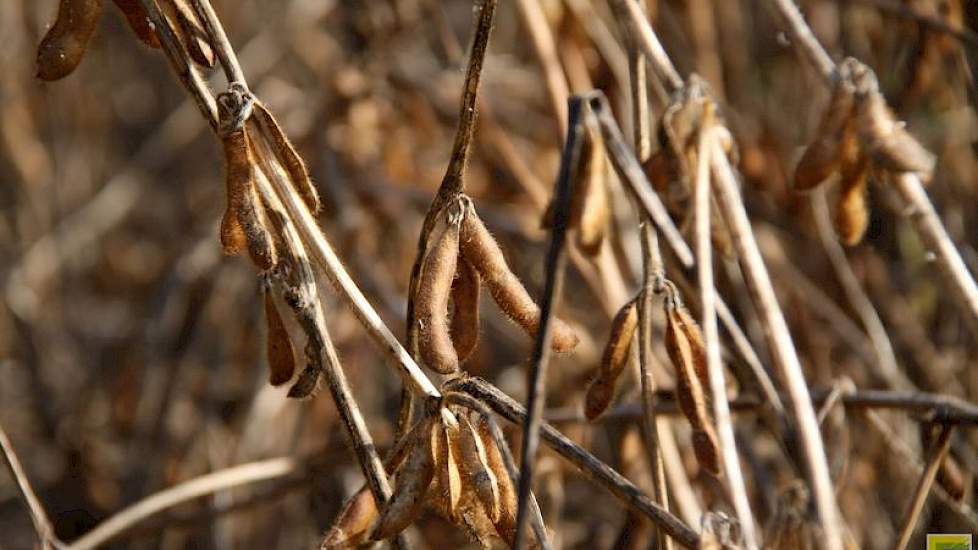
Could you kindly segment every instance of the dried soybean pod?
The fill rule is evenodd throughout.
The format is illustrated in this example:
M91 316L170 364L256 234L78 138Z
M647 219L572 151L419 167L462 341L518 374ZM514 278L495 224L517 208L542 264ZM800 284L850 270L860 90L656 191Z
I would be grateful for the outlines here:
M366 543L370 528L378 515L375 501L368 487L364 486L346 502L321 544L321 550L336 550L357 548Z
M604 147L599 137L594 137L590 144L589 157L587 164L588 173L583 188L578 192L583 196L580 216L577 226L576 242L585 253L594 256L599 252L609 223L610 215L607 186L609 167L605 154Z
M637 298L625 304L616 315L612 322L611 332L603 355L599 373L589 386L586 394L585 405L585 414L589 420L593 420L606 410L613 397L615 385L627 361L629 348L634 337L638 322Z
M242 243L239 237L243 236L253 262L262 270L271 269L277 262L277 255L272 237L267 230L263 207L256 193L254 183L254 163L245 129L230 132L222 138L227 166L227 181L228 207L236 221L230 219L227 211L222 222L221 236L225 251L232 254L240 250Z
M615 386L614 382L610 380L602 373L601 373L591 381L586 392L584 410L586 418L590 421L594 420L602 414L608 407L613 399Z
M452 285L451 294L452 308L453 312L450 327L450 336L459 361L464 362L470 357L478 342L479 332L480 277L478 272L465 258L459 258L457 262L457 273Z
M141 41L147 45L154 48L160 48L160 43L154 29L149 20L148 15L138 0L114 0L115 4L125 17L129 26Z
M265 131L263 135L268 137L277 158L287 172L294 187L313 214L318 212L321 206L318 193L310 178L307 167L273 115L262 102L256 100L254 106L254 114L259 120Z
M458 463L457 446L453 444L453 440L458 438L458 424L453 420L447 423L443 418L442 422L438 422L434 434L432 446L433 459L436 466L436 473L440 493L438 497L441 501L450 519L454 521L459 521L459 503L461 498L462 488L461 474Z
M267 358L270 370L269 383L274 386L279 386L291 380L295 370L295 358L293 346L287 330L276 306L271 291L267 290L264 297L264 302L267 325Z
M866 191L869 165L865 158L854 168L853 173L845 175L846 180L842 182L836 211L835 224L837 232L842 242L849 246L854 246L862 240L868 225L869 217L869 211L866 200Z
M881 94L877 91L873 91L860 101L858 106L859 120L859 135L880 168L896 172L913 172L921 175L922 179L928 180L933 172L935 161L934 155L922 147L906 130L904 123L898 121Z
M692 319L683 307L670 298L665 302L666 320L665 346L676 371L676 388L677 400L682 411L692 427L694 451L700 465L715 475L720 475L720 468L717 438L707 408L707 402L703 380L706 374L705 351L701 337L697 342L698 327L692 332ZM708 379L705 386L709 388Z
M495 302L506 315L524 329L531 337L535 336L540 320L540 310L521 283L509 268L501 250L473 208L468 208L461 225L460 249L463 257L475 267L485 282ZM579 338L567 324L555 317L552 326L552 334L551 349L557 353L570 351L577 345Z
M474 493L487 516L493 522L499 521L500 512L500 499L499 484L496 476L491 469L485 446L476 429L466 415L459 415L459 430L458 437L454 440L455 448L455 453L458 458L463 479L463 486Z
M416 321L418 325L418 348L422 359L428 367L442 374L450 374L458 371L459 361L451 338L447 315L448 303L457 263L459 246L459 226L456 220L450 218L447 207L439 214L441 218L435 228L435 233L422 264L416 300Z
M673 308L669 308L667 323L667 327L671 326L680 329L685 336L691 350L693 359L693 370L704 391L706 397L711 399L711 389L707 367L705 342L700 328L687 309L679 304L674 304Z
M382 511L376 527L371 535L371 540L383 540L395 535L407 527L421 513L424 497L435 475L435 465L433 459L433 440L435 431L441 429L437 416L433 416L420 421L411 435L412 441L404 462L398 471L393 494Z
M517 512L516 491L512 480L506 467L502 452L497 445L488 422L485 418L480 418L477 428L478 435L482 442L486 452L487 462L491 470L496 477L499 491L500 506L498 519L493 522L499 536L511 545L515 535L515 523Z
M806 149L795 170L794 188L800 191L809 190L818 186L839 170L842 161L843 149L852 138L849 130L852 120L855 116L854 109L855 104L852 84L841 78L836 84L828 107L823 117L815 139Z
M40 42L37 53L37 76L43 80L50 81L61 79L74 71L81 61L98 21L102 6L101 0L61 0L56 20Z

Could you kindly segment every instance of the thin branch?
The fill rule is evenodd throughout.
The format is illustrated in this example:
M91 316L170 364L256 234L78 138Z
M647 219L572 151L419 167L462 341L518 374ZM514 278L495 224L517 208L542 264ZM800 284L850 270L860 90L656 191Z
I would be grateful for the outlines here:
M518 490L518 510L515 527L514 548L520 548L525 535L525 524L528 511L527 502L533 483L534 469L545 400L547 370L552 352L551 348L553 311L558 305L561 297L567 257L566 242L571 199L574 191L573 175L577 172L581 154L585 117L585 100L580 96L574 95L569 102L568 134L562 155L558 177L555 185L554 220L550 243L545 265L546 277L544 291L540 301L540 315L539 328L535 336L527 379L528 413L524 422L520 483Z
M538 0L517 0L516 4L521 21L530 37L532 46L538 62L543 72L551 106L558 124L558 136L561 140L568 132L568 113L566 99L570 94L569 87L557 53L554 37L541 4Z
M216 13L209 0L192 0L196 11L201 18L206 31L213 42L213 47L225 73L228 85L234 82L245 84L246 80L242 69L238 61L225 31L218 18Z
M712 129L712 112L708 111L701 126L697 154L697 169L694 192L694 231L702 314L702 326L706 348L707 368L711 389L714 418L717 427L726 483L741 530L745 546L750 549L756 549L758 545L753 516L739 460L726 391L726 383L721 355L716 310L716 293L714 284L711 231L711 183L710 172L711 156L724 153L713 146L715 135Z
M648 518L660 526L672 537L684 547L694 549L699 547L700 535L680 519L651 500L633 483L562 434L547 423L541 423L541 433L543 440L555 451L573 464L590 479L604 488L630 509ZM454 379L449 382L446 388L467 393L489 405L496 413L514 424L522 424L527 416L525 408L510 397L486 381L476 377Z
M721 210L729 228L735 249L741 262L749 291L764 324L766 337L782 382L788 393L790 409L799 432L815 501L824 534L824 547L833 550L841 550L842 543L833 488L821 435L800 362L766 267L756 241L740 194L739 185L724 152L718 142L713 142L714 152L711 161Z
M914 532L917 522L940 466L949 451L954 428L952 425L945 425L933 446L927 463L919 480L910 506L906 514L898 541L894 546L894 550L904 550Z
M791 38L819 74L827 81L831 82L834 78L835 64L827 52L820 44L793 0L767 0L775 6L775 11L781 18L786 27Z
M17 486L21 496L27 507L42 549L60 548L65 545L59 540L42 504L34 491L12 444L2 426L0 426L0 447L6 466Z
M610 4L615 12L617 17L626 21L634 39L647 57L649 62L658 75L666 81L670 88L670 93L682 87L683 79L670 61L666 52L649 24L636 0L610 0Z
M149 496L118 512L69 545L69 550L90 550L103 545L129 530L147 518L161 511L191 500L237 486L283 477L298 471L299 465L292 457L281 457L243 464L194 478Z

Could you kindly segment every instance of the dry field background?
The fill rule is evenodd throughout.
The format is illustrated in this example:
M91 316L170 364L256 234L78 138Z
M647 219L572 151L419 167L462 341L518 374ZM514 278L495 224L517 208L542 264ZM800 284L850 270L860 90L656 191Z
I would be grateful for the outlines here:
M262 284L246 255L222 255L218 227L225 204L225 152L160 52L140 43L112 3L106 1L85 58L70 76L50 83L35 78L37 46L54 19L58 1L0 1L0 271L0 423L60 541L72 542L133 502L202 475L257 461L254 479L168 507L119 533L111 546L140 548L292 548L317 546L347 498L361 487L364 478L329 390L300 401L269 385ZM919 549L927 532L978 532L974 503L978 462L975 408L917 406L911 397L940 395L978 401L977 313L942 271L946 259L918 230L894 172L878 169L869 177L867 234L858 245L842 248L832 227L838 185L803 194L792 189L796 164L818 129L832 93L769 2L758 0L650 0L649 20L680 75L698 74L707 82L737 145L744 203L816 407L841 399L850 403L827 407L821 433L847 546L893 548L942 423L958 424L909 543ZM250 87L276 117L306 163L323 205L317 221L348 272L386 325L403 342L410 275L426 210L450 162L474 18L482 12L466 0L213 1ZM482 74L466 191L532 297L544 294L550 233L540 223L557 179L566 128L566 94L602 89L629 144L634 131L629 83L630 24L603 0L517 0L500 2ZM927 192L968 270L978 272L977 96L972 61L978 47L978 5L962 0L804 0L799 4L815 34L836 61L855 56L876 72L880 90L907 128L938 159ZM606 237L597 256L589 256L572 236L559 312L581 339L575 350L553 356L546 377L546 417L577 443L654 495L642 430L642 397L637 352L623 373L610 411L593 423L583 417L585 393L600 364L612 317L642 286L641 234L630 188L608 168L602 174L610 197ZM723 511L734 518L736 494L746 497L761 539L774 549L824 543L805 485L804 451L772 413L755 374L720 327L733 425L745 486L705 472L692 451L690 423L680 414L662 414L658 426L674 513L698 533L702 511ZM656 548L656 528L543 444L535 467L535 491L555 548ZM325 324L380 455L392 446L402 384L387 357L319 271ZM463 368L525 403L533 342L483 294L479 344ZM716 285L787 404L779 353L768 346L766 316L752 299L735 249L724 255L718 245L714 265ZM12 477L0 476L0 549L38 545L35 527ZM464 530L427 510L407 533L416 547L447 548L470 544ZM655 297L650 368L666 410L678 377L664 345L661 297ZM666 270L697 320L702 319L696 276L665 249ZM671 83L650 67L648 91L653 151ZM691 244L691 189L662 194ZM204 73L216 94L227 87L218 67ZM519 456L519 427L502 422ZM777 541L778 533L797 533L808 542ZM289 321L298 353L306 337Z

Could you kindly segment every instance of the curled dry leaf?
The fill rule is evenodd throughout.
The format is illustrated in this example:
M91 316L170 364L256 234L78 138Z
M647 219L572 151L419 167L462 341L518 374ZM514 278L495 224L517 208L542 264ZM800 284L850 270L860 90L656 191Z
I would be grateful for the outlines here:
M460 362L466 361L471 355L477 345L479 336L479 310L481 281L479 273L472 264L463 258L459 258L457 265L457 272L451 288L452 314L450 329L451 340Z
M368 537L371 527L376 520L378 516L375 500L368 487L364 486L346 502L321 544L321 550L344 550L357 548L368 542Z
M321 206L318 193L310 178L308 170L305 164L273 115L262 102L255 100L254 115L258 120L263 130L262 135L266 136L276 156L288 175L294 187L313 214L318 212Z
M602 359L598 374L590 384L586 394L585 407L585 414L589 420L593 420L606 410L612 399L616 382L623 371L628 358L628 352L638 324L638 312L637 297L624 305L618 312L612 322L611 331Z
M538 330L540 319L540 310L518 278L510 269L498 244L489 232L473 208L468 207L461 224L461 234L460 249L464 258L474 266L481 276L494 300L503 312L533 338ZM557 353L571 351L579 343L579 338L569 326L558 318L553 318L551 349Z
M129 26L141 41L147 45L154 48L159 48L160 44L159 40L145 10L139 0L114 0L114 3L124 16Z
M274 302L271 290L266 290L264 297L264 302L267 327L267 358L270 370L269 383L274 386L279 386L291 380L295 370L295 359L293 346L285 325Z
M451 374L459 369L459 361L450 333L448 318L448 304L452 285L456 270L459 250L459 219L450 215L446 207L440 215L439 223L435 227L431 242L422 264L416 300L416 317L418 325L418 348L422 359L428 367L442 374Z
M60 0L57 17L53 25L44 36L38 47L37 56L37 75L41 80L50 81L61 79L74 71L81 61L96 27L101 12L102 4L101 0Z
M692 427L694 452L701 466L715 475L719 475L721 471L718 448L718 439L708 410L709 384L706 360L705 346L698 326L683 306L679 304L671 297L665 301L666 325L665 346L676 371L676 393L680 408Z
M423 507L424 498L435 474L435 466L433 458L433 442L437 432L441 430L441 425L436 415L420 420L410 435L412 439L404 461L398 471L392 496L382 511L376 527L371 536L371 540L382 540L392 537L407 527L420 513Z

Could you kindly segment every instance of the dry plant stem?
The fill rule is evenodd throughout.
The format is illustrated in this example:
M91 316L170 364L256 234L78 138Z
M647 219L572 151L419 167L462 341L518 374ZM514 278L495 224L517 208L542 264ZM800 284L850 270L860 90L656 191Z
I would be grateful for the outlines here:
M927 194L919 177L911 172L894 175L893 181L902 197L912 208L911 219L926 246L936 254L938 265L969 311L966 317L968 326L973 335L978 336L978 285L967 268L958 250L952 241ZM785 22L791 36L818 71L824 83L830 87L835 84L835 66L828 54L817 40L795 4L792 0L769 0Z
M134 527L147 518L159 512L185 502L237 486L283 477L294 473L299 467L295 459L287 456L239 465L191 479L149 496L118 512L101 523L93 529L66 547L71 550L88 550L100 547Z
M713 143L711 162L721 210L730 230L732 239L743 269L748 288L765 328L765 335L781 379L789 398L790 410L798 430L808 470L814 500L823 532L822 545L829 550L841 550L842 543L833 488L821 435L801 366L783 314L778 303L770 278L751 228L749 219L741 198L738 183L723 151L718 143Z
M233 54L233 49L214 9L209 0L192 0L195 9L201 19L207 33L213 42L213 47L225 73L228 84L233 82L246 83L245 76L236 58Z
M639 306L638 349L642 402L642 426L652 478L656 502L666 510L670 510L668 489L666 483L664 458L661 447L660 424L655 413L655 392L657 388L653 368L653 358L654 352L652 340L654 293L661 287L664 276L657 236L651 223L647 221L640 226L640 242L642 250L643 274L643 284ZM673 546L672 540L664 534L663 529L657 528L656 532L660 548L671 550Z
M557 53L554 37L539 0L517 0L516 3L521 20L527 32L530 36L534 52L543 72L552 108L558 124L558 137L562 139L567 133L568 120L566 99L570 94L569 87Z
M713 273L710 206L711 192L710 163L713 152L714 134L710 125L700 128L697 158L698 162L694 195L694 233L702 311L702 327L706 348L707 367L711 389L714 420L717 428L726 483L740 527L745 546L749 549L756 549L758 545L753 516L739 460L726 390L726 384L721 356L716 310L716 296Z
M56 537L54 529L41 502L34 491L10 440L0 425L0 448L7 468L16 484L27 507L41 546L45 550L53 548L60 548L65 545Z
M482 402L465 393L453 392L445 395L446 402L463 406L477 412L487 421L495 443L502 456L511 482L514 487L519 485L519 472L502 430L499 426L494 417L492 410ZM552 547L548 538L540 509L535 495L531 493L529 498L531 526L538 541L541 541L541 550L547 550Z
M218 133L218 117L216 103L204 80L175 35L173 30L162 15L156 0L139 0L154 26L156 32L160 39L161 47L169 61L174 72L185 88L194 100L205 119L210 125L213 132Z
M590 479L607 490L630 509L648 518L661 527L683 547L696 549L699 544L699 534L680 519L651 500L633 483L546 423L541 424L542 439L555 451L573 464ZM484 380L473 377L465 379L456 379L448 384L451 389L464 392L487 404L498 414L515 424L522 424L527 416L525 408L507 395Z
M641 8L635 0L610 0L611 5L615 12L617 17L624 19L634 39L656 71L660 77L664 79L669 86L671 91L678 89L683 85L683 79L669 60L664 48L651 28Z
M296 311L298 320L303 324L309 338L315 336L313 353L320 354L318 359L335 405L347 429L356 456L379 509L391 496L391 489L385 469L376 449L364 418L358 407L340 363L337 353L327 330L325 318L315 281L315 277L299 235L288 219L283 219L281 236L291 257L293 275L297 288L288 289L296 294L298 305L303 312ZM261 170L257 170L257 186L271 209L281 215L281 204L268 180L282 179L284 185L289 186L288 177L274 169L270 177ZM274 153L266 149L267 145L259 140L256 153L263 161L262 166L279 166L269 164L274 157Z
M914 532L915 527L939 468L949 450L954 428L950 425L945 425L933 446L927 463L919 480L910 506L904 519L900 535L894 547L895 550L904 550Z
M811 194L811 203L818 236L821 243L851 306L859 316L876 353L878 376L892 389L910 389L912 384L899 368L889 336L874 306L866 294L848 261L846 254L835 233L824 191L820 189Z
M555 185L554 222L545 265L546 277L544 290L540 302L540 315L539 328L535 336L528 375L527 400L528 413L524 422L520 480L517 493L517 511L513 548L521 548L526 535L527 503L532 487L535 463L545 402L546 374L552 352L551 347L554 311L560 301L567 258L566 244L570 207L574 184L572 175L577 172L581 154L585 119L585 99L576 95L570 98L568 113L568 133L562 155L558 177Z

